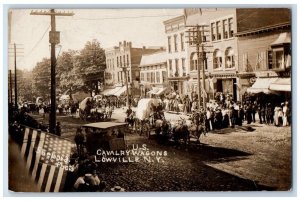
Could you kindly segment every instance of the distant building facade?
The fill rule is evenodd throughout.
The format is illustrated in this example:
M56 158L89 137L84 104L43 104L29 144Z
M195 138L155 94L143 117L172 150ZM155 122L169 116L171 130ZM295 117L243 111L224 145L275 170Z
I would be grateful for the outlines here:
M276 58L283 57L289 58L289 47L288 43L289 39L285 39L284 45L278 45L274 43L281 33L285 33L288 38L290 30L290 10L279 8L253 8L249 9L239 8L193 8L189 9L184 9L184 13L187 26L192 25L205 25L208 32L206 40L211 47L206 48L203 61L203 65L205 69L206 85L205 89L210 98L215 98L214 95L219 92L231 95L234 100L241 100L244 93L253 83L258 74L272 75L278 74L278 66L283 64ZM197 62L196 47L188 45L188 56L190 80L189 81L192 90L197 90ZM288 67L285 67L283 71L287 71ZM284 50L283 54L280 50ZM192 37L188 36L189 40Z
M158 52L151 54L143 55L141 61L139 68L140 66L140 76L141 96L144 97L149 97L152 95L159 96L163 94L167 89L168 82L167 79L167 65L166 56L167 52L165 51L160 51L162 52Z
M163 22L165 27L166 40L167 44L167 52L166 56L167 66L167 75L169 84L173 90L177 92L181 95L185 94L188 90L186 83L187 83L189 76L187 54L186 33L185 20L185 16L183 15L168 20Z
M161 47L145 48L147 47L138 48L132 47L132 42L122 41L124 42L119 42L119 46L112 47L105 50L106 60L105 83L105 88L113 88L117 86L124 86L126 81L125 78L125 71L127 75L128 84L131 92L136 91L140 92L138 84L140 80L140 71L139 67L141 59L143 54L148 54L156 52L161 50Z
M238 31L236 35L238 37L239 73L240 84L239 85L241 95L246 92L251 93L283 93L285 99L289 99L291 90L291 19L291 13L289 9L281 8L272 9L268 8L266 9L241 9L237 10L237 16L242 16L255 11L256 15L246 20L238 19ZM251 21L251 26L246 26L246 24L250 24ZM263 18L265 20L258 20Z
M205 25L205 29L207 33L203 32L208 36L205 39L211 47L205 49L203 63L199 66L205 67L205 90L209 98L214 99L217 92L229 94L236 100L239 99L236 86L238 65L237 60L237 39L234 35L236 32L237 27L236 20L236 9L226 8L193 8L191 9L184 9L184 13L186 18L186 25ZM190 80L189 80L192 91L197 92L198 88L197 83L197 54L195 46L189 45L188 50L188 57L190 73ZM189 36L189 40L192 40L193 36ZM192 31L196 29L190 28L188 29ZM200 75L202 81L202 72Z

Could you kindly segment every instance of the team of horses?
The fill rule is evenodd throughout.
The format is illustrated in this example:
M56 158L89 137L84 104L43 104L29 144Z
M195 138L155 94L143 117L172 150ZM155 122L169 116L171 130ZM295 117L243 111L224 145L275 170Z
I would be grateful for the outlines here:
M169 121L164 118L158 119L153 118L153 115L148 118L142 119L142 120L135 117L133 113L126 118L125 121L130 129L136 131L139 135L143 135L149 138L153 132L157 138L161 142L174 141L175 145L176 144L182 143L186 145L190 144L191 139L195 139L196 142L200 143L200 136L206 133L205 125L193 120L192 118L187 119L181 118L181 116L179 120L173 120Z

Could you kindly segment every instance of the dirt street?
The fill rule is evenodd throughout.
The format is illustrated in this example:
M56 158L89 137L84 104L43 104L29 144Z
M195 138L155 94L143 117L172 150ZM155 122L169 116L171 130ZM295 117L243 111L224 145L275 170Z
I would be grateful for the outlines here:
M166 144L159 144L153 136L149 140L142 136L132 133L126 135L126 143L128 147L145 145L149 151L160 152L166 151L167 155L158 160L154 160L150 162L146 160L140 160L137 162L127 162L123 163L115 162L98 162L100 175L107 183L107 192L111 188L116 185L123 187L127 191L245 191L268 190L287 190L291 189L291 159L292 155L291 148L291 127L277 127L255 123L250 125L256 130L252 132L247 131L247 126L245 123L242 127L230 128L211 132L206 136L201 136L201 145L192 143L189 147L180 146L176 148L172 143ZM63 137L73 139L76 128L81 124L85 124L81 120L68 117L57 117L60 122L61 120ZM112 116L122 121L124 114L119 112ZM169 114L169 118L177 118L175 114Z

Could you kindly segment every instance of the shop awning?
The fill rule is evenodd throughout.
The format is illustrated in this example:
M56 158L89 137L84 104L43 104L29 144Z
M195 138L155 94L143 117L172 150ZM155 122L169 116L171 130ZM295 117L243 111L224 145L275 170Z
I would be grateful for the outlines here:
M114 90L114 88L112 89L106 89L101 92L101 94L106 95L107 95L113 90Z
M271 46L281 45L286 44L290 44L291 42L291 34L286 32L282 33L281 33L277 39L272 43L271 42Z
M152 87L154 88L146 93L153 94L154 94L154 95L158 92L160 88L156 87Z
M168 89L168 87L156 87L151 90L152 91L147 92L147 93L160 96L161 95L165 93Z
M110 90L106 95L116 95L114 94L122 88L123 87L115 87L115 88Z
M121 96L125 91L126 93L126 86L122 86L124 87L121 87L118 91L113 94L113 95L117 96Z
M290 92L291 90L291 78L279 78L276 80L272 83L271 83L269 88L270 90L279 91L283 91Z
M263 93L267 94L274 93L269 88L271 84L272 83L278 79L279 78L257 78L254 84L249 88L247 90L248 93Z

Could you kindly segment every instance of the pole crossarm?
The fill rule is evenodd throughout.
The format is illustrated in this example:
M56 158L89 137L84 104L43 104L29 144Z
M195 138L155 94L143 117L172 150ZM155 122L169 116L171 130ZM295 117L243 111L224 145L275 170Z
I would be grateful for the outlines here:
M30 15L47 15L62 16L72 16L75 14L72 12L59 12L55 11L57 12L45 11L31 11Z

